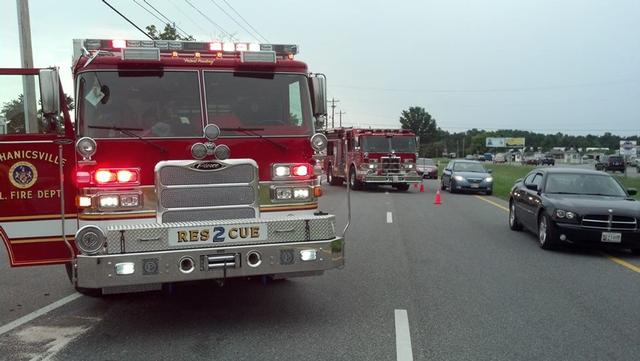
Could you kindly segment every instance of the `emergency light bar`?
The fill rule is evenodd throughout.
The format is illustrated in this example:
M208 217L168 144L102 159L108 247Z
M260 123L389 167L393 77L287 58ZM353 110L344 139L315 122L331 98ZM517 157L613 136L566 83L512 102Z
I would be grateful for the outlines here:
M186 52L214 53L221 52L242 52L246 51L257 52L273 52L277 55L282 56L292 56L298 54L298 46L291 44L262 44L243 42L236 43L224 42L205 42L162 40L134 40L112 39L84 39L79 41L83 47L90 51L95 50L118 51L127 48L156 48L163 52L171 52L175 51Z

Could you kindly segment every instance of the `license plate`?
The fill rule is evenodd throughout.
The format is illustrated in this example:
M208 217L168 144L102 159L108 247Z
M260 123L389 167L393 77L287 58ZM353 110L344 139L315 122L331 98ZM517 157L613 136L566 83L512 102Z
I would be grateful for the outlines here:
M223 242L244 241L262 241L267 239L267 224L246 224L244 225L229 225L217 226L195 227L182 227L170 228L168 231L168 241L170 246L178 246L198 244L204 245Z
M601 240L602 242L613 243L621 243L622 239L622 235L621 233L611 232L602 232Z
M479 184L475 183L473 183L469 185L471 186L469 187L474 188L479 188Z

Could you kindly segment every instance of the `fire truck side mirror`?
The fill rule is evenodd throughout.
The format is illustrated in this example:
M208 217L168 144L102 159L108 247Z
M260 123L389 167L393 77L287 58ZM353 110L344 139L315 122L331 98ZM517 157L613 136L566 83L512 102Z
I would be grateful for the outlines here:
M60 89L59 78L57 69L41 69L39 73L40 88L41 94L42 108L44 115L53 116L59 115L60 111Z
M311 82L313 93L313 103L314 117L323 116L327 114L326 89L326 78L321 74L317 74L315 77L311 78Z

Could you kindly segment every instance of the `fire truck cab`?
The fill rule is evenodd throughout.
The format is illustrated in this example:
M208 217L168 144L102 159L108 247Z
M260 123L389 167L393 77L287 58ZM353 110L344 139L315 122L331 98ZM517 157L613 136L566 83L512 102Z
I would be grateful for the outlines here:
M326 136L314 131L315 119L326 115L325 77L308 73L306 64L295 59L298 46L292 45L178 41L74 39L73 73L75 90L75 114L73 122L55 69L0 69L0 131L0 237L7 248L12 266L65 264L72 282L79 291L89 293L113 293L155 290L174 282L261 276L277 278L316 275L344 265L344 238L335 231L335 217L318 209L321 152L327 147Z
M417 147L417 139L414 133L409 130L399 129L372 129L336 128L326 132L328 140L327 156L324 161L324 167L328 182L332 185L341 185L348 177L350 189L360 189L366 184L385 185L391 185L399 190L407 191L411 183L422 183L422 178L416 171Z

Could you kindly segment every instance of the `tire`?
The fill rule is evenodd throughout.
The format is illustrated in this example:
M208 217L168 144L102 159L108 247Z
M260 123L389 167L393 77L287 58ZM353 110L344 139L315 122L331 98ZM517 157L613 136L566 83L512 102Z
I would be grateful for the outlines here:
M342 184L342 180L333 176L333 171L331 163L328 168L327 177L327 181L330 185L334 186L338 186Z
M446 188L446 187L443 181L441 181L441 185L440 188L441 190L445 190Z
M455 181L451 180L450 179L449 186L449 192L453 194L454 193L456 193L455 186Z
M557 231L555 227L547 215L543 211L538 218L538 238L539 244L541 249L550 250L556 248L558 244L558 238Z
M509 206L509 219L508 217L509 222L509 226L511 230L516 231L520 231L522 230L522 226L517 219L516 211L515 210L515 204L513 200L511 200Z
M487 191L486 190L485 195L490 196L493 194L493 191Z
M398 184L394 187L400 191L405 191L409 190L410 186L409 184L404 183L402 184Z
M355 169L352 165L349 171L349 186L350 186L352 190L360 190L362 187L362 183L356 179Z

